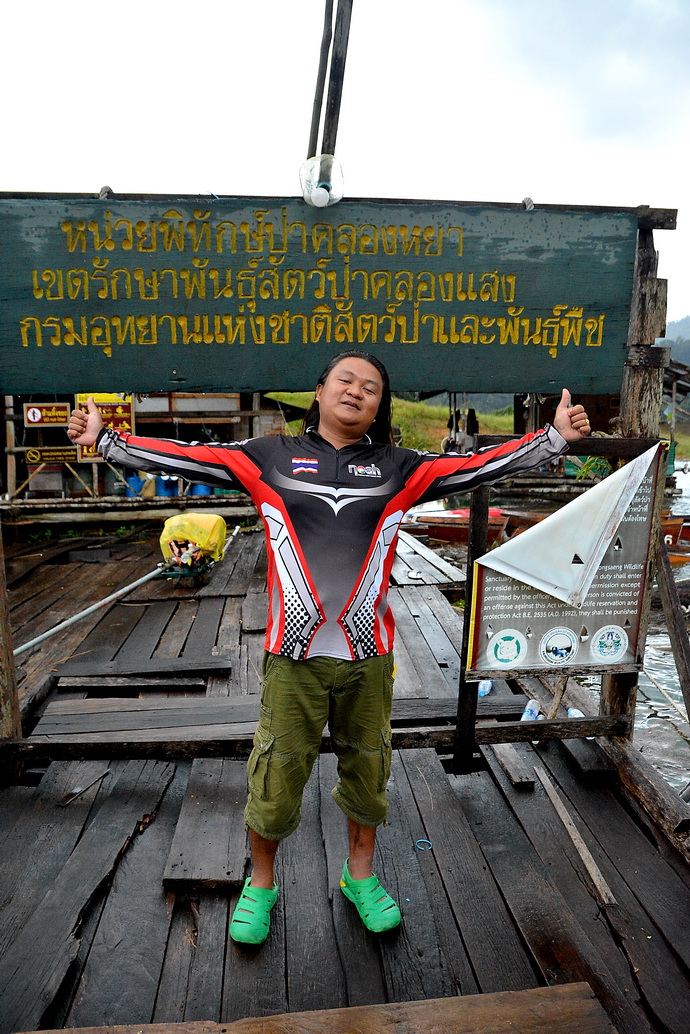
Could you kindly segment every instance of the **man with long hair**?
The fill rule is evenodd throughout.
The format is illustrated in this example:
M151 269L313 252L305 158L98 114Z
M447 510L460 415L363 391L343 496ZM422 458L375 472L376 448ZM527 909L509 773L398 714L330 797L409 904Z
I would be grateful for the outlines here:
M336 355L321 374L301 435L267 437L220 445L149 439L104 428L96 405L89 399L88 412L74 411L67 434L76 444L96 444L103 458L137 469L172 474L214 486L241 488L252 496L264 523L268 554L269 603L260 714L248 767L248 798L245 811L253 862L231 922L230 935L238 942L259 944L268 936L271 910L279 894L273 875L278 844L299 825L302 793L316 758L326 722L338 763L338 780L332 795L347 818L349 846L340 885L370 932L383 932L400 924L400 910L372 870L376 831L387 815L386 785L390 773L394 619L386 598L397 533L404 514L413 504L469 490L538 466L559 455L591 429L583 406L569 406L569 394L564 390L553 421L542 430L477 453L437 455L396 447L391 436L391 388L385 366L374 356L355 350Z

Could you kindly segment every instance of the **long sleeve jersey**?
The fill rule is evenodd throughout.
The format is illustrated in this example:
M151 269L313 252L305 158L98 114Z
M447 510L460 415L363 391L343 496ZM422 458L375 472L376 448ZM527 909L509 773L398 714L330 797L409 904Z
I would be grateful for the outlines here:
M556 429L548 424L544 430L475 453L435 455L371 442L368 438L338 450L312 429L301 437L271 436L224 444L206 444L154 439L105 430L99 435L98 450L106 460L146 471L172 474L198 483L244 490L251 496L263 520L267 542L269 608L265 646L268 651L297 659L323 655L346 659L364 659L392 651L395 621L386 597L399 526L407 510L414 504L465 492L539 466L564 452L568 445Z

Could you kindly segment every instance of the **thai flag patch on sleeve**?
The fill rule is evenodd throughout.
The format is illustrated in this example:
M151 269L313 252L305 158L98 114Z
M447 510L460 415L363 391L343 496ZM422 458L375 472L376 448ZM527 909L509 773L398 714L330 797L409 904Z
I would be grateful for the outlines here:
M318 473L318 460L315 458L292 458L292 468L293 474L300 473Z

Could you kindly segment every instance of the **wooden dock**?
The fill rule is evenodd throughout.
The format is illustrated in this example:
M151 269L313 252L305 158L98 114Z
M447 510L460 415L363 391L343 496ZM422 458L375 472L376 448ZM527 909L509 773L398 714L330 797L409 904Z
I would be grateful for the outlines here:
M246 753L256 719L265 618L266 565L261 535L243 531L202 589L158 579L17 658L26 733L37 751L23 782L0 792L0 1033L122 1026L122 1034L161 1034L177 1024L180 1034L319 1031L541 1031L688 1034L690 1027L690 871L687 860L690 808L678 802L675 845L630 798L608 753L591 741L479 746L475 772L455 776L448 773L463 620L442 593L463 575L403 538L394 569L393 605L397 622L394 724L397 739L390 785L391 821L379 833L375 871L402 907L401 928L381 937L368 934L338 886L346 846L345 823L331 796L336 764L326 741L305 793L302 824L278 852L280 895L267 944L257 949L237 946L226 931L249 862L243 819ZM124 541L54 550L50 563L15 556L8 565L15 647L147 572L159 561L157 539L150 533ZM500 685L480 703L479 722L484 729L518 719L526 699L519 686ZM204 740L231 743L231 757L200 757L193 748ZM172 760L156 757L155 743L190 744ZM64 761L40 761L61 742ZM152 746L147 756L136 757L136 742Z

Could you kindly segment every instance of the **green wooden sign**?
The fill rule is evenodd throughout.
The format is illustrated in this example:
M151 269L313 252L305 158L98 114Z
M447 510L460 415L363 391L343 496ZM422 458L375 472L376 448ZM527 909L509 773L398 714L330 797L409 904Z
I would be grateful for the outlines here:
M308 390L331 355L356 346L379 356L388 366L396 390L539 391L616 392L620 387L631 299L638 219L632 210L574 209L526 210L497 205L353 200L316 210L298 199L262 198L107 200L4 196L0 203L0 389L7 394L102 391Z

